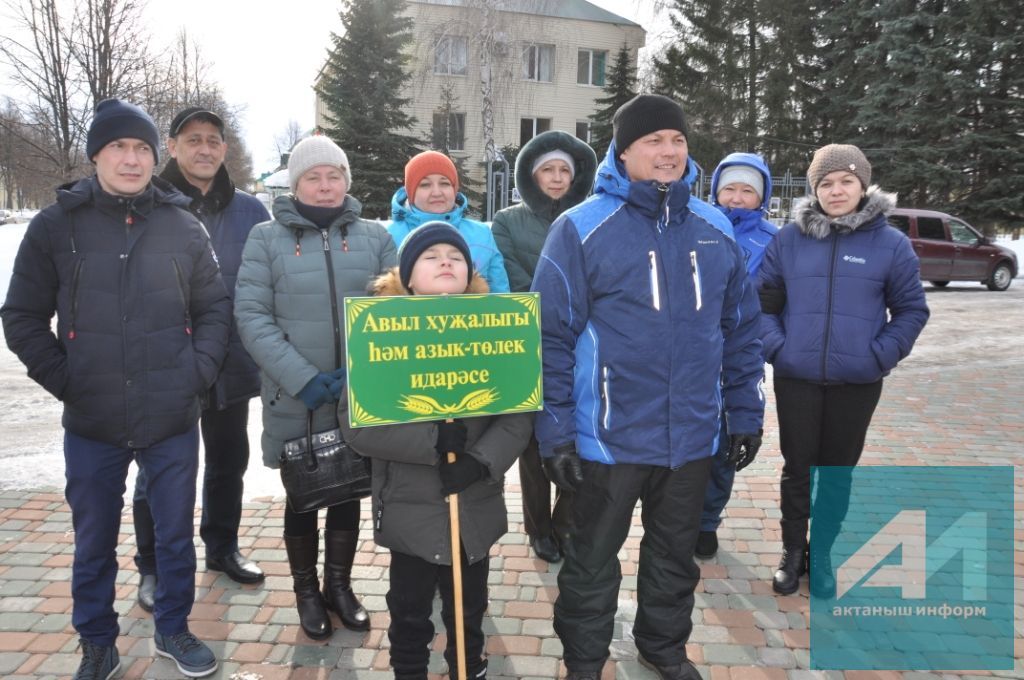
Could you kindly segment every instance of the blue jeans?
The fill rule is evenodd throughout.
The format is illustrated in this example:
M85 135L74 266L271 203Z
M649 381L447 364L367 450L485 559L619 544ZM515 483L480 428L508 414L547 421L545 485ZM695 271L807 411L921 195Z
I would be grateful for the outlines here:
M208 409L201 413L200 428L205 450L202 514L200 525L200 535L205 546L207 558L222 558L238 551L238 533L242 511L243 481L249 458L249 446L247 428L250 401L244 400L222 410ZM146 475L140 468L133 496L133 511L136 539L136 555L134 559L140 574L156 574L155 544L151 511L145 493Z
M710 475L705 493L700 525L700 531L707 532L716 531L721 522L721 515L731 495L736 472L734 466L726 462L730 445L724 416L723 415L719 443L719 448L712 460Z
M113 646L119 631L116 612L113 607L118 566L116 553L128 467L134 458L146 478L146 492L155 522L157 572L159 577L155 600L154 617L156 628L162 635L174 635L187 630L187 618L194 603L196 558L193 544L195 489L198 467L198 426L144 449L131 449L94 441L65 431L66 497L71 508L75 539L75 550L72 570L73 624L82 638L101 646Z

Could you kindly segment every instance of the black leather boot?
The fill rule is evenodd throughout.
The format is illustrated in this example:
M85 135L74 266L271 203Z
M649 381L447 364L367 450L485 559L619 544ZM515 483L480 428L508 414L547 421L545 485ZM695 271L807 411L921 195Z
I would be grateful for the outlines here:
M323 640L332 634L332 625L319 589L319 581L317 575L317 569L319 549L319 532L308 535L295 537L285 535L284 539L291 573L301 627L307 636L315 640Z
M808 542L808 520L795 520L783 518L780 522L780 527L782 536L783 552L778 568L773 577L773 590L778 593L788 595L797 591L799 587L799 578L806 572L808 559L806 553Z
M358 530L325 530L326 551L323 594L328 609L337 613L343 625L350 630L363 631L370 629L370 621L367 613L351 589L351 572L358 541Z
M831 546L827 546L827 549L809 551L809 558L808 563L810 592L815 598L830 599L835 597L836 589L836 580L830 557Z

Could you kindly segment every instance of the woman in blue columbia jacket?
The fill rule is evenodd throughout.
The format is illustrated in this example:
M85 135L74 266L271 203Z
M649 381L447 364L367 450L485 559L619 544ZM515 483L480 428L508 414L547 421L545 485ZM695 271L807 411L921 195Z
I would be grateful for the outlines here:
M784 227L769 244L758 278L761 289L784 289L786 302L780 314L762 316L762 336L766 361L773 364L781 449L784 460L781 483L783 557L772 582L776 593L795 593L807 564L807 531L811 508L811 467L819 466L855 467L861 455L870 421L881 394L883 378L909 353L930 315L919 279L919 262L906 236L888 224L886 215L896 207L896 197L870 185L871 166L857 146L831 144L816 150L807 176L814 193L794 205L795 222ZM829 598L836 589L829 554L848 505L848 493L824 483L817 492L811 574L812 593Z
M433 221L443 221L455 227L469 245L474 267L486 280L491 292L500 293L511 292L502 256L488 225L464 216L469 203L463 193L459 192L458 174L454 164L447 156L436 151L425 151L411 158L405 169L405 184L396 191L392 199L392 223L386 228L399 248L411 231L425 223Z

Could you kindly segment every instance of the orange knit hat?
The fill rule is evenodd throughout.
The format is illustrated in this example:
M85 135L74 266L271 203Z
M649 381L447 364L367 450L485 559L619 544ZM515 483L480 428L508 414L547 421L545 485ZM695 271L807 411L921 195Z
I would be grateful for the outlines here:
M404 184L410 204L417 187L424 177L433 174L441 174L450 180L455 190L459 190L458 174L455 165L449 157L437 151L429 150L420 153L411 158L405 166L405 179Z

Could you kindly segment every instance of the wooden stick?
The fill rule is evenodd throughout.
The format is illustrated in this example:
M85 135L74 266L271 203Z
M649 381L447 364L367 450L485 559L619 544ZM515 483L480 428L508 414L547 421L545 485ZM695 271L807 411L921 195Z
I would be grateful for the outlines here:
M448 495L451 531L452 559L453 593L454 616L456 629L457 675L458 680L466 680L466 658L463 607L461 561L460 531L458 494ZM456 454L448 451L447 458L449 464L456 462Z

